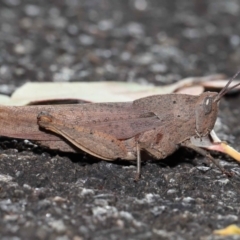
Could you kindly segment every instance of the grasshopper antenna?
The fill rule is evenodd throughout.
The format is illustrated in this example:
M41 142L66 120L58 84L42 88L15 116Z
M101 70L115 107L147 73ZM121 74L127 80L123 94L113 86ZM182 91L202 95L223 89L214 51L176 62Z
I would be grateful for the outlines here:
M240 83L237 84L229 88L228 88L232 81L240 74L240 69L228 82L224 88L220 91L214 100L214 102L218 102L226 93L240 85Z

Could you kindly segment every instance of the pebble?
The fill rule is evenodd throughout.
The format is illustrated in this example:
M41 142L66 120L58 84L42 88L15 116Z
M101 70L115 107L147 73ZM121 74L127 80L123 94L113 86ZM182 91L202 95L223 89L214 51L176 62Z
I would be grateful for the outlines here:
M142 0L120 1L98 0L79 1L75 0L61 1L45 1L3 0L0 9L0 92L10 96L16 88L29 81L66 81L98 81L105 80L128 81L159 85L172 83L184 77L200 76L221 72L231 76L239 66L239 37L236 31L239 27L239 6L236 0L195 1L189 5L188 0L163 2ZM120 175L107 165L100 169L101 164L87 154L74 156L55 152L50 152L39 147L33 151L19 140L10 141L4 137L1 142L1 173L0 209L2 213L1 227L4 240L39 239L77 240L88 239L131 239L194 239L207 238L214 228L239 221L238 213L239 197L234 189L220 173L206 168L199 169L207 172L189 171L194 167L184 161L184 157L194 156L181 150L165 161L164 165L147 161L143 165L140 182L134 183L131 169L123 169L131 163L112 162L117 169L122 170ZM239 95L235 95L221 102L222 108L219 114L226 114L218 127L219 137L237 146L239 140L238 131L229 134L232 130L231 122L238 122L239 111L237 107L232 108ZM233 166L237 172L238 167L229 161L229 170ZM171 159L176 158L177 164L171 165ZM146 160L152 160L151 156L146 156Z
M154 56L150 53L145 53L143 54L142 54L138 56L134 57L134 62L137 64L141 65L145 66L143 65L148 65L152 63L153 63L154 60Z
M74 36L78 34L79 30L78 26L74 24L71 24L67 26L67 29L68 33Z
M26 49L24 45L19 43L20 44L16 44L14 48L15 53L20 54L18 55L22 55L26 53Z
M150 70L155 73L162 73L166 72L168 68L167 67L165 64L155 63L156 64L152 64L150 67Z
M135 37L139 37L144 35L145 31L144 30L143 25L140 24L136 22L132 22L128 24L127 24L126 28L129 34Z
M168 191L167 189L167 194L170 195L178 192L178 190L176 189L169 189Z
M94 38L88 35L83 34L79 36L79 40L81 44L85 46L89 46L93 44L94 42Z
M27 5L26 5L24 9L27 16L34 17L38 16L39 15L41 10L39 9L41 8L36 5L29 4Z
M63 221L61 220L55 220L51 221L47 224L52 228L58 233L64 233L66 231L66 227Z
M9 176L10 175L0 174L0 182L9 182L13 180L13 177Z
M191 203L195 202L195 199L191 197L185 197L181 200L185 203Z
M98 24L98 26L99 30L104 31L108 31L112 29L114 25L112 20L108 19L110 20L105 19L103 20L101 20Z
M140 11L145 11L146 10L148 6L148 2L145 0L135 0L134 3L135 8Z
M210 167L202 166L197 166L197 169L203 172L206 172L210 170Z
M12 7L16 7L16 6L20 5L21 1L22 0L4 0L3 2L7 5Z

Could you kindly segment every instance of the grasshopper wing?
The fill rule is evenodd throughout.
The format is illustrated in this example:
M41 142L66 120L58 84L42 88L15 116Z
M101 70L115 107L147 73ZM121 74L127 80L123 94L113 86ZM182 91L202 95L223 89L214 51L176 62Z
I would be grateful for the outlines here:
M148 110L139 107L135 107L130 101L126 103L110 103L106 104L102 103L90 104L84 104L68 106L67 105L59 107L44 110L43 111L53 117L55 125L62 125L70 127L70 128L83 127L110 135L117 139L128 139L137 135L141 133L155 128L159 126L164 124L163 119L159 119L159 117L154 113Z
M132 116L133 118L129 119L111 120L105 122L101 122L95 125L90 126L94 130L100 131L113 136L118 139L128 139L133 137L141 133L155 128L161 125L161 123L159 119L154 113L148 112L149 113L140 114Z

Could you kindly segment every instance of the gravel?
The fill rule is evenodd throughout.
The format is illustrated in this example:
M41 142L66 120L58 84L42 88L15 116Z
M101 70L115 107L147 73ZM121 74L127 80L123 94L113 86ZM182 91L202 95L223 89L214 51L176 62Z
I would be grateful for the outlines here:
M75 240L90 239L199 239L203 240L223 239L212 234L213 230L225 227L230 224L240 224L239 190L240 166L226 155L212 154L226 169L234 171L235 175L230 180L202 157L186 149L181 149L163 161L155 161L147 155L142 168L142 177L139 182L134 182L135 165L124 161L108 162L97 160L86 154L73 155L48 151L24 141L13 139L1 138L0 173L0 237L4 240L39 239ZM193 0L164 1L144 0L120 1L116 0L46 1L0 0L0 93L9 94L26 82L49 81L61 82L115 80L160 85L172 83L189 76L202 76L215 73L224 73L231 76L240 68L240 24L239 20L240 2L235 0ZM239 110L240 95L236 94L223 99L220 105L218 135L238 150L240 137Z

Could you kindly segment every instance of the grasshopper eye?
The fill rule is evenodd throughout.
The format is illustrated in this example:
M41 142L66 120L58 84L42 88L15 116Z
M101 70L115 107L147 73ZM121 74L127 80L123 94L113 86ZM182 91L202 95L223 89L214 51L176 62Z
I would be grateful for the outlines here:
M211 97L207 97L204 99L203 106L205 114L205 115L209 114L212 110L212 106L213 98Z

